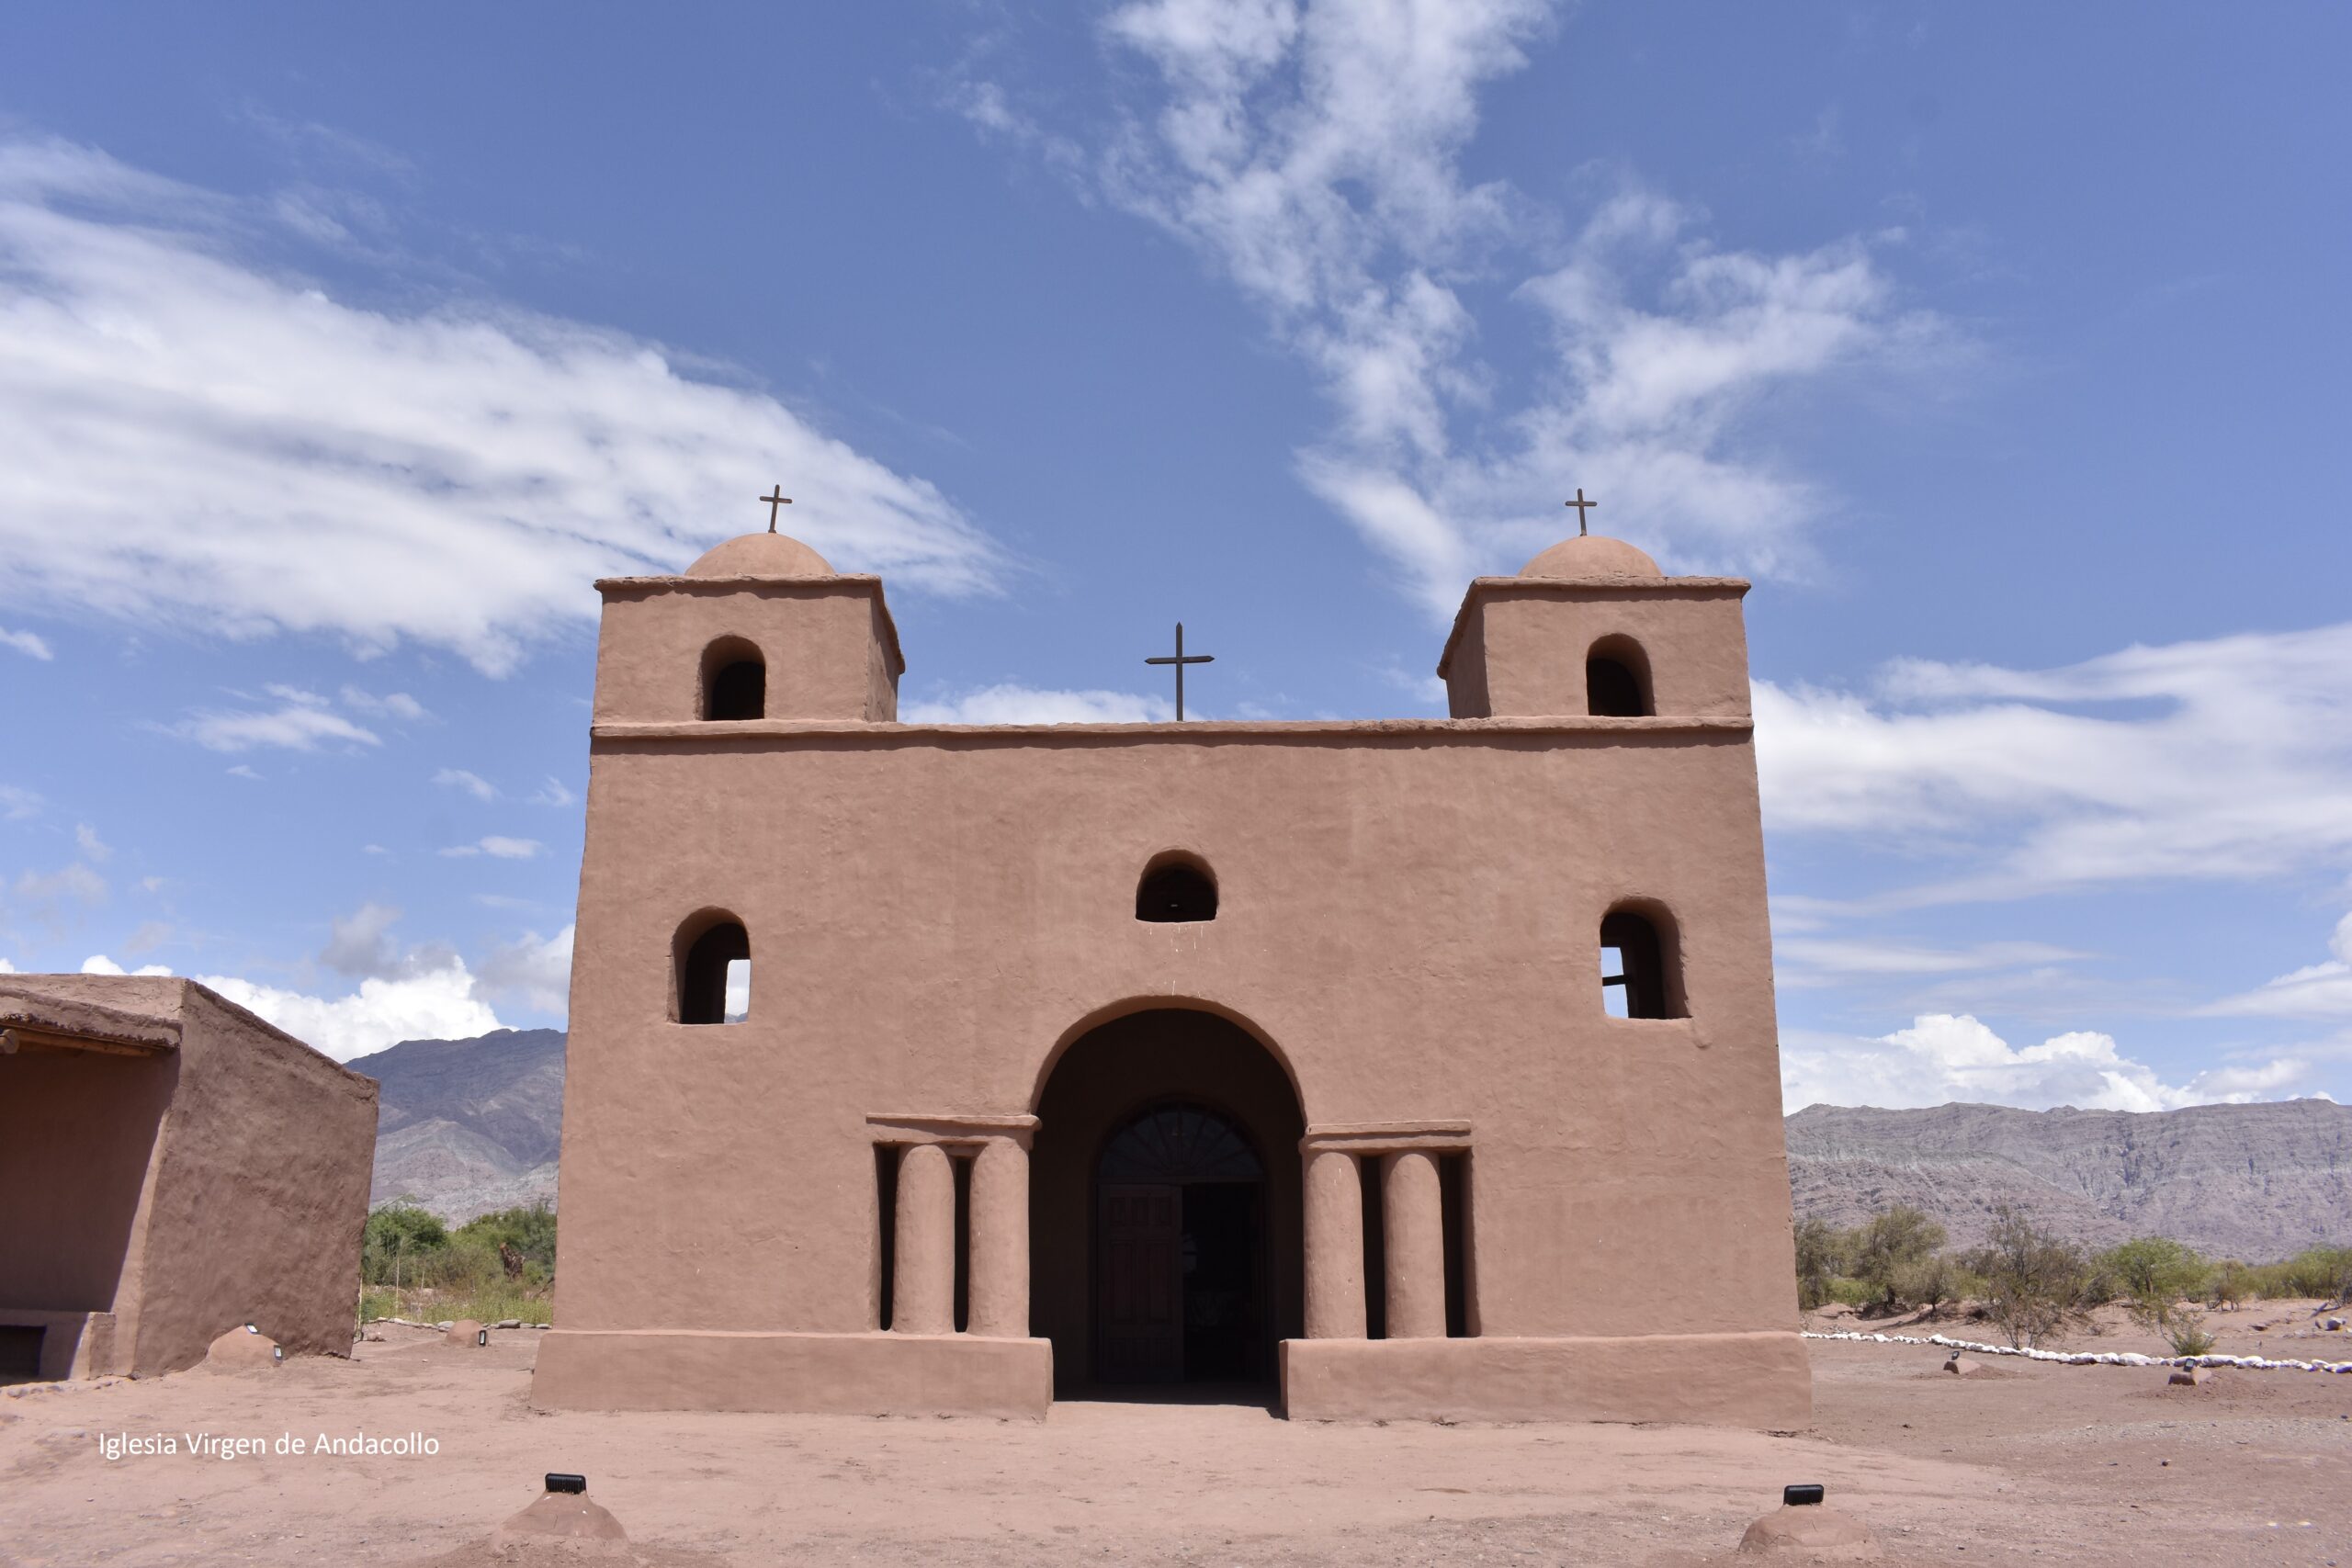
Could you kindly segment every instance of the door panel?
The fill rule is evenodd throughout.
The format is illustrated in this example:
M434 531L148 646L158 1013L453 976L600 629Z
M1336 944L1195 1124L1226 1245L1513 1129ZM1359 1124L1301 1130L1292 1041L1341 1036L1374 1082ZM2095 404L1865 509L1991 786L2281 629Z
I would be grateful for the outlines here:
M1100 1289L1097 1349L1098 1377L1104 1382L1180 1382L1183 1374L1182 1279L1181 1266L1182 1189L1175 1186L1104 1184L1098 1189Z

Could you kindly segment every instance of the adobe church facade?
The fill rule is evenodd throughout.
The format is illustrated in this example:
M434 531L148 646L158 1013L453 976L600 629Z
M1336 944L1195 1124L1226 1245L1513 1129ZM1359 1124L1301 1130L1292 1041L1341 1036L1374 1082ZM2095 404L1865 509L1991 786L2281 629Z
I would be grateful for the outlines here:
M565 1106L557 1324L539 1351L534 1397L547 1406L1042 1415L1056 1397L1180 1382L1260 1392L1294 1417L1592 1418L1799 1427L1811 1407L1795 1298L1741 581L1666 577L1636 548L1596 536L1554 546L1517 576L1473 581L1441 661L1452 717L1385 721L946 726L896 722L900 649L878 579L835 573L808 547L771 532L729 541L678 576L605 581Z

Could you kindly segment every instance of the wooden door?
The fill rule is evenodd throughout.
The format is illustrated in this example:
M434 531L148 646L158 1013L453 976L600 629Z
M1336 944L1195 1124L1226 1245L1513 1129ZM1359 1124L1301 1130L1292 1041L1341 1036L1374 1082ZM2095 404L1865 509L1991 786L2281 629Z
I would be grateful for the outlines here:
M1181 1265L1182 1188L1171 1185L1103 1185L1099 1191L1099 1292L1096 1356L1099 1380L1107 1383L1178 1382L1183 1376L1182 1277Z

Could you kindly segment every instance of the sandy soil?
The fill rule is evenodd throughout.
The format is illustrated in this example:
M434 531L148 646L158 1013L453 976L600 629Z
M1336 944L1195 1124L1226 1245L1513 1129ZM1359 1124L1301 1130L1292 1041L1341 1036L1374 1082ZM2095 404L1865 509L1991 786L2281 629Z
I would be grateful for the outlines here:
M543 1414L526 1404L534 1334L497 1333L488 1351L449 1348L425 1332L390 1329L350 1359L300 1359L277 1371L28 1390L0 1401L0 1565L236 1563L549 1564L577 1561L570 1552L493 1549L488 1532L537 1495L543 1472L577 1471L630 1533L630 1561L675 1568L746 1568L777 1562L902 1564L1625 1563L1655 1568L1724 1562L1747 1523L1776 1504L1782 1483L1813 1480L1881 1536L1890 1562L1942 1565L2034 1560L2076 1564L2352 1564L2352 1375L2222 1371L2204 1389L2168 1389L2164 1370L1997 1363L1996 1376L1955 1379L1931 1348L1812 1341L1817 1415L1810 1431L1783 1436L1668 1427L1293 1425L1241 1405L1064 1403L1046 1424L797 1416ZM102 1455L102 1435L199 1432L312 1441L321 1434L431 1437L430 1457ZM2266 1354L2320 1356L2352 1336L2286 1342L2276 1328L2263 1336ZM2119 1330L2076 1343L2100 1348L2154 1348ZM2289 1320L2253 1311L2229 1325L2253 1349L2252 1323ZM1972 1334L1964 1324L1869 1326Z

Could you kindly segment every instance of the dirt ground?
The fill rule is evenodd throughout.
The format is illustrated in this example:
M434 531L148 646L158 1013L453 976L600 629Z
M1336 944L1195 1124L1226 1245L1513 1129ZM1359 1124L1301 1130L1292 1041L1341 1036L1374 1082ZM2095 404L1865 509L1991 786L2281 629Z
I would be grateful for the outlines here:
M545 1414L526 1403L534 1333L494 1333L489 1350L447 1348L430 1332L387 1328L351 1359L303 1359L275 1371L19 1390L0 1401L0 1566L378 1563L457 1568L578 1562L570 1551L493 1548L488 1532L537 1495L545 1471L578 1471L631 1538L624 1561L681 1568L845 1562L879 1565L1600 1563L1667 1568L1721 1562L1786 1482L1823 1482L1832 1505L1870 1525L1894 1563L2343 1564L2352 1568L2352 1375L2225 1371L2202 1389L2167 1388L2165 1370L2001 1362L1980 1377L1952 1378L1932 1348L1811 1341L1817 1418L1805 1433L1775 1435L1673 1427L1288 1424L1248 1405L1063 1403L1045 1424L802 1416ZM430 1438L430 1456L191 1456L187 1433L314 1441L321 1435ZM2274 1308L2222 1315L2225 1350L2346 1359L2346 1341ZM182 1452L105 1457L102 1437L171 1433ZM2115 1325L2074 1348L2157 1349ZM1984 1337L1963 1323L1859 1326Z

